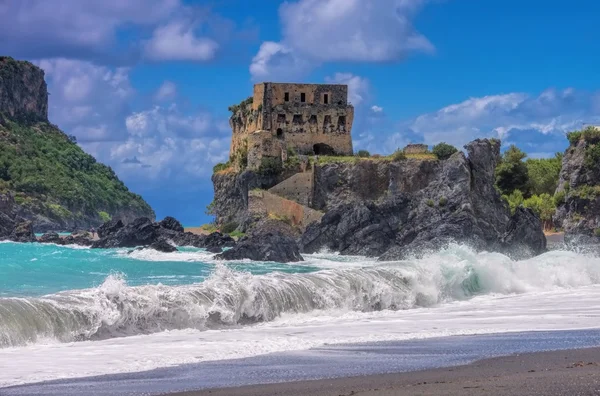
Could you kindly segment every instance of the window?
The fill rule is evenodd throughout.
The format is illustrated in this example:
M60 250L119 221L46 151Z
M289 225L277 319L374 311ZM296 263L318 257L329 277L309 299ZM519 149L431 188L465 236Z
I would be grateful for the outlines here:
M328 100L329 98L328 94L324 94L323 102L324 104L328 104Z
M285 92L284 94L284 98L285 102L289 102L289 92Z
M276 132L278 140L279 139L283 139L283 132L282 128L278 128Z
M303 116L300 114L295 114L293 117L293 121L291 122L295 125L298 125L303 124Z
M338 123L337 127L338 131L346 132L345 131L346 117L344 116L339 116L338 119Z
M305 93L301 93L301 102L304 102L302 103L306 102L306 95Z
M286 121L286 115L284 114L278 114L277 119L277 123L285 123Z

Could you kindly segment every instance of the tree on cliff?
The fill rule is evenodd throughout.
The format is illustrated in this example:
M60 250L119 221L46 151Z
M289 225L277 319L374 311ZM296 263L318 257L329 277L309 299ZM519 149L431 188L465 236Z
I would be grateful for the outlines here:
M524 196L529 196L529 178L527 166L523 160L527 155L517 147L515 145L511 145L505 152L500 163L496 169L496 184L503 195L509 195L515 190L520 190Z
M554 157L550 158L534 159L527 159L526 164L528 171L529 185L531 194L536 195L546 194L553 195L557 187L562 164L563 154L561 153L556 153Z
M436 155L440 160L445 160L449 158L450 156L458 151L455 147L451 145L444 142L441 142L433 147L432 149L432 153Z

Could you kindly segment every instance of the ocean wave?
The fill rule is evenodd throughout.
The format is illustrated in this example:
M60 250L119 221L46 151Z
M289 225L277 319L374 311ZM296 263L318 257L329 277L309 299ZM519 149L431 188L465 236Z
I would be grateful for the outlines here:
M553 251L529 260L514 261L498 253L476 253L462 246L454 246L419 260L366 265L362 267L337 268L302 274L274 273L258 275L232 270L223 265L217 265L213 274L202 283L180 286L152 285L129 287L121 274L110 274L98 288L68 291L36 298L0 298L0 347L18 346L52 339L61 342L103 339L181 329L215 329L236 327L275 320L283 315L306 314L319 311L364 312L428 307L445 302L465 299L478 294L512 294L600 284L600 259L569 252Z

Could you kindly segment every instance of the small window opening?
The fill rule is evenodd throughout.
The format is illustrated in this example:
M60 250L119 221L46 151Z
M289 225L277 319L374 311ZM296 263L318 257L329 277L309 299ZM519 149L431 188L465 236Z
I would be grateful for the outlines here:
M285 102L289 102L289 92L285 92L284 94L284 98Z
M324 104L328 104L328 98L329 100L328 94L324 94L323 104L324 102Z
M277 123L285 123L286 121L286 115L284 114L278 114L277 119Z
M337 127L338 131L346 132L345 131L346 121L346 117L344 116L339 116L338 119L338 123Z
M301 102L304 102L302 103L306 102L306 95L305 93L301 93Z
M293 121L291 122L295 125L298 125L303 124L303 116L301 114L297 114L293 116Z
M283 132L282 128L278 128L276 132L277 134L277 138L282 139L283 137Z

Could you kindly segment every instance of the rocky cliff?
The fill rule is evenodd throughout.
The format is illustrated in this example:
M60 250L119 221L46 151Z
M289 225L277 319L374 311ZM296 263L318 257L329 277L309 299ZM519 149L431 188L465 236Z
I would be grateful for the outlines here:
M98 162L79 147L73 137L68 136L47 121L48 95L43 71L29 62L16 61L11 58L0 57L0 203L0 211L7 227L22 220L30 220L36 232L44 232L50 230L71 230L99 225L111 218L120 219L126 222L142 216L154 218L154 212L146 202L138 195L131 193L110 168ZM0 238L7 237L6 232L0 232Z
M302 251L311 253L325 248L347 254L381 256L385 259L400 259L427 249L436 249L451 241L468 243L477 249L500 251L519 257L526 257L545 251L546 243L539 218L527 210L519 210L511 217L509 209L494 187L494 171L499 158L500 141L476 140L466 146L468 157L459 151L446 161L400 161L386 164L338 165L337 169L323 169L318 178L320 205L329 209L320 222L310 226L301 238Z
M582 133L572 140L570 146L566 151L564 156L555 198L557 209L554 219L556 225L564 229L566 240L583 239L592 242L600 242L600 135L600 131L590 131L589 134Z
M43 70L28 62L17 61L10 57L0 56L0 112L13 119L26 119L43 121L47 121L48 117L48 93Z

